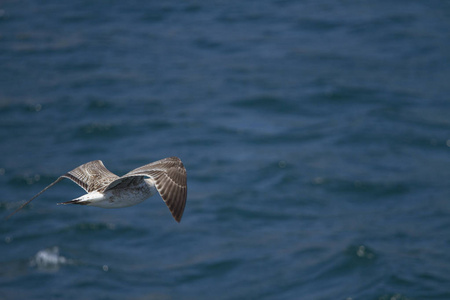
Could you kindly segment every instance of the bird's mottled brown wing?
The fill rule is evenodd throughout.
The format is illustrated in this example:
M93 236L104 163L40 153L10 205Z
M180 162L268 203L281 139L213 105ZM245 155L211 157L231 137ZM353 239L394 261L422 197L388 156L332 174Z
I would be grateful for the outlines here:
M84 164L61 176L62 177L70 179L81 187L87 192L98 191L103 192L110 183L120 177L107 170L106 168L100 160L96 160Z
M170 210L174 218L178 222L180 222L185 208L187 195L187 177L185 168L181 160L177 157L170 157L146 165L135 169L119 178L124 179L131 177L142 176L152 178L155 182L156 188L164 201ZM111 189L115 187L115 183L113 183L106 189Z
M95 191L96 190L101 192L113 181L119 177L106 169L103 164L100 160L95 160L82 165L67 173L61 176L29 200L23 204L17 209L12 213L5 218L7 219L16 213L48 189L63 179L66 178L70 179L81 187L87 192Z

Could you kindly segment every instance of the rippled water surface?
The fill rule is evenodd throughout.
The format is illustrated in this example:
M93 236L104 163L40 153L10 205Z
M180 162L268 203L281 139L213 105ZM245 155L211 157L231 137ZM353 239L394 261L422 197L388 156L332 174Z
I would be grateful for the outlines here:
M130 208L111 210L82 206L56 206L83 194L83 190L67 179L53 187L8 221L0 221L0 299L450 299L450 10L448 1L101 1L36 1L8 0L0 2L0 215L4 217L59 176L85 162L101 158L107 168L120 175L142 165L174 154L182 159L188 172L188 202L180 225L174 221L159 195Z

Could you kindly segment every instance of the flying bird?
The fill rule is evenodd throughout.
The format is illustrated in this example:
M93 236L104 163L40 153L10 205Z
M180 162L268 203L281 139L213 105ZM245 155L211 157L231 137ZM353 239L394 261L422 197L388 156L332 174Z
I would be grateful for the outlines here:
M7 219L20 210L41 194L64 178L70 179L85 190L86 194L78 198L58 204L72 204L87 205L105 208L119 208L131 206L141 203L158 192L168 207L174 219L180 223L184 211L187 195L187 180L185 168L181 160L177 157L169 157L143 166L135 169L120 177L109 171L103 164L101 160L97 160L86 163L61 176L21 206L7 217Z

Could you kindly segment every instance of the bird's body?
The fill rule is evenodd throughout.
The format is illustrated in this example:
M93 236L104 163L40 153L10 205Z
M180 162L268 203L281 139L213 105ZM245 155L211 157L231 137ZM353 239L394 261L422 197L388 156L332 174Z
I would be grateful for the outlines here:
M119 208L132 206L140 203L158 192L161 196L169 208L175 220L180 222L185 207L187 195L187 188L186 171L180 159L176 157L169 157L135 169L120 177L110 172L103 164L100 160L88 162L61 176L56 180L16 210L10 216L15 213L56 183L65 178L72 180L85 190L86 194L72 200L60 204L74 204L87 205L105 208Z
M132 206L140 203L144 201L157 193L157 190L154 181L150 179L139 179L136 183L126 188L115 189L109 190L103 193L96 191L91 192L73 200L62 203L65 204L77 204L94 206L104 208L120 208Z

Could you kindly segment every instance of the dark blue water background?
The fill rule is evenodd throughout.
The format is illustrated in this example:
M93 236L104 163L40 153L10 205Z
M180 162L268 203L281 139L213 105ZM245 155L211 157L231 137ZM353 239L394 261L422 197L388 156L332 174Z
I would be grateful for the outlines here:
M0 299L450 299L450 5L448 1L100 1L4 1L0 2L0 211L2 218L62 174L89 160L101 159L110 170L120 175L139 166L174 154L182 159L188 171L188 201L182 222L177 224L158 195L135 207L113 210L81 206L56 206L58 202L67 201L83 194L83 190L68 180L52 188L0 227Z

